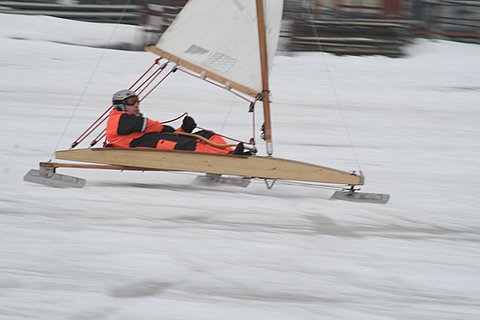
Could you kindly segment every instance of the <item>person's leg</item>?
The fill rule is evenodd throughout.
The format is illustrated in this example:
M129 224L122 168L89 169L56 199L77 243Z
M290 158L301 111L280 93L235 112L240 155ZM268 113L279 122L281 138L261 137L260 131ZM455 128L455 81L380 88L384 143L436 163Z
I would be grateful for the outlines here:
M216 147L206 144L208 143L203 142L199 142L195 151L202 152L212 153L225 154L231 153L235 150L234 149L230 147ZM208 139L209 140L217 144L224 145L228 144L227 143L224 138L219 135L215 134L213 131L205 130L201 130L194 133Z
M196 144L196 139L189 137L183 137L171 134L165 133L153 132L151 133L146 133L141 137L136 139L131 142L130 146L134 148L137 147L145 147L154 148L162 150L185 150L194 151Z
M212 146L203 141L198 141L195 150L193 151L198 152L208 153L221 154L228 154L232 152L232 148L228 147L222 148Z

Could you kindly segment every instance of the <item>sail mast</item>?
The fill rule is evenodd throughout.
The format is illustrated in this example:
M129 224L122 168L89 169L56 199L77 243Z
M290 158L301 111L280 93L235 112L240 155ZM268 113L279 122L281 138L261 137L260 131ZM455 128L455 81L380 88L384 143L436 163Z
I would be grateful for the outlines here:
M258 31L260 54L261 74L262 78L262 97L264 117L264 134L266 142L267 153L270 157L273 153L273 149L271 128L270 105L269 74L267 52L266 37L265 24L264 5L263 0L256 0L257 17Z

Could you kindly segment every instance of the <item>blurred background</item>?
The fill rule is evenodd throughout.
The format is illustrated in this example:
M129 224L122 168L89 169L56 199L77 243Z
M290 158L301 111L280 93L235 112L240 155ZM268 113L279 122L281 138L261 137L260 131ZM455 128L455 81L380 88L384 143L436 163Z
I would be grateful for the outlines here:
M285 0L280 49L285 52L306 51L322 51L342 55L380 55L399 57L404 55L403 47L417 37L437 38L470 43L480 43L480 1L454 0ZM131 49L142 50L145 45L155 43L188 0L45 0L7 1L1 0L0 5L0 13L43 15L83 21L128 24L139 26L143 32L139 35L142 45Z

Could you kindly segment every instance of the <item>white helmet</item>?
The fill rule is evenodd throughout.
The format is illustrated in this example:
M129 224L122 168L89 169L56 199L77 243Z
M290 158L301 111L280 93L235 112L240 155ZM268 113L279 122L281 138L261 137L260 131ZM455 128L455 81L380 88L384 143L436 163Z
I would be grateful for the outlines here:
M121 90L115 93L114 92L112 99L112 106L118 110L123 111L125 110L125 100L131 97L137 97L137 95L134 91L128 90Z

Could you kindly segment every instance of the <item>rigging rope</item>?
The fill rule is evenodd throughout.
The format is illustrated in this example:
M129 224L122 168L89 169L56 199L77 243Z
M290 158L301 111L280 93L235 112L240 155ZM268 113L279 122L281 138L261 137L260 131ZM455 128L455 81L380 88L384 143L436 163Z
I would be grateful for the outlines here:
M99 125L105 121L109 117L104 116L111 110L112 106L110 106L94 123L84 134L88 132L85 137L91 134ZM161 58L157 58L153 64L129 87L129 91L145 76L150 72L152 68L160 62ZM166 63L160 67L149 77L136 89L134 91L142 87L148 81L153 77L152 81L161 73L168 63ZM90 146L93 146L106 136L106 130L104 130L91 142ZM72 144L72 149L79 143L84 140L84 138L79 141L78 140ZM88 131L95 125L95 126L89 133ZM96 122L101 121L98 123Z
M71 148L75 148L79 144L97 129L102 123L108 119L108 112L113 108L111 104L100 117L86 130L72 143ZM154 66L159 64L160 59L156 59L152 65L148 68L146 72L139 77L128 89L132 89L143 77L147 76ZM152 73L154 77L152 81L157 77L164 68L164 66L160 66L160 67ZM95 145L99 140L97 139L102 134L99 134L96 139L93 140L90 145L91 146ZM149 76L147 80L142 83L138 88L140 88L153 76Z
M137 89L136 93L139 94L146 90L160 74L165 68L168 63L164 63L164 64L154 71L152 75L147 78ZM106 129L104 128L100 134L91 142L90 146L92 147L98 143L102 139L106 136ZM173 68L169 73L162 78L154 87L154 88L147 93L140 101L142 101L161 83L173 72ZM151 69L150 67L135 83L137 83L145 76L146 76ZM108 119L108 115L94 128L96 129L103 122ZM159 63L160 59L155 59L154 65ZM129 89L134 88L132 84ZM106 111L111 110L112 106ZM143 85L145 88L141 89Z
M156 59L155 59L154 63L133 83L130 87L129 89L131 89L145 76L149 73L154 66L159 64L162 58L160 57ZM159 69L163 70L164 67L166 67L167 63L166 63L159 68ZM139 86L139 87L143 86L147 80L151 78L149 77L146 81ZM133 91L135 91L134 89Z
M252 137L250 140L250 145L251 143L254 147L256 144L255 140L256 126L255 108L255 105L256 101L255 101L250 104L249 112L253 113L252 114Z
M252 137L249 142L244 141L229 137L215 132L218 135L226 139L238 142L241 142L245 144L250 144L255 146L255 114L254 109L252 105L254 106L256 100L251 100L233 90L230 89L225 86L218 83L205 78L192 72L185 70L182 68L177 68L186 74L196 78L200 79L216 86L220 88L225 89L240 98L250 103L250 108L249 112L253 112L253 133ZM225 125L225 121L221 130L222 132ZM208 130L201 127L198 127L199 129ZM228 113L230 114L232 107L232 105ZM228 114L227 117L228 119Z
M149 91L144 95L140 101L142 101L152 93L168 76L173 73L176 72L176 67L174 67ZM140 91L136 93L139 95L145 91L153 82L153 80L161 73L159 73Z
M315 26L312 12L311 7L311 0L308 5L306 0L303 0L304 7L308 8L308 13L310 18L312 29L315 35L315 41L319 49L322 54L323 61L326 69L328 78L331 85L335 100L335 103L338 109L342 119L343 125L346 131L350 146L352 150L353 156L359 171L361 171L361 167L351 135L346 119L344 111L339 96L337 92L329 66L327 60L326 55L320 40L319 39L319 35Z
M253 102L251 100L233 90L230 89L223 85L221 85L215 82L208 79L204 78L201 76L183 69L184 68L179 68L177 69L185 73L194 77L205 81L218 87L225 89L244 100L249 102Z
M245 144L250 144L252 143L248 142L233 138L219 133L215 131L215 134L219 136L228 140L239 142L241 142ZM202 130L209 131L211 132L212 130L207 129L197 126L198 129Z
M173 122L182 118L188 116L188 112L184 112L183 114L175 118L169 120L163 121L161 121L162 124L169 123Z
M57 150L67 131L70 126L73 119L87 91L90 86L95 75L107 51L110 47L113 39L124 17L128 7L132 0L128 0L118 19L107 43L107 45L102 51L100 58L98 59L93 71L88 80L86 85L83 90L71 115L50 157L49 162L53 160L55 154L55 150Z
M159 76L169 63L168 61L160 65L161 57L156 59L152 65L129 87L129 90L133 90L140 97L150 86L151 88L142 97L140 101L142 101L147 97L171 74L175 72L179 69L185 73L194 77L199 78L218 87L226 89L242 99L251 103L250 112L252 112L255 101L251 101L244 96L224 86L182 69L175 66L161 79L152 87L151 87L157 77ZM111 105L71 144L71 148L74 148L81 143L108 119L110 110L114 107ZM74 111L71 116L67 125L55 148L57 150L81 102L102 60L106 50L102 50L102 55L97 62L95 69L90 78L78 102ZM104 129L90 142L90 148L97 144L100 140L106 137L106 129ZM255 145L255 130L254 128L253 136L250 140L250 142L246 142L219 134L218 135L230 140ZM110 47L111 42L126 9L124 9L115 29L111 36L106 49ZM185 113L176 118L161 122L164 123L170 123L188 115L188 113ZM50 162L54 158L55 150L50 157ZM160 67L152 72L152 70L156 65ZM255 114L253 111L253 120L255 126ZM143 78L144 80L140 83Z
M156 79L167 66L169 62L166 62L160 65L161 58L157 58L151 66L128 88L134 91L139 95L146 91L154 83ZM109 106L76 140L72 143L71 148L74 148L81 143L91 134L104 122L108 119L108 114L113 106ZM176 71L178 67L174 67L163 77L144 95L143 96L140 101L142 101L152 93L168 76ZM90 148L97 144L100 140L104 139L106 135L106 129L104 129L90 142ZM162 121L164 124L173 122L189 115L186 111L183 114L170 120ZM218 135L223 137L226 139L238 142L242 142L245 144L252 144L253 139L249 142L239 140L217 133ZM160 66L155 70L151 71L156 65ZM142 82L141 82L143 78L147 78ZM133 88L138 84L137 88ZM200 127L197 128L207 130Z

